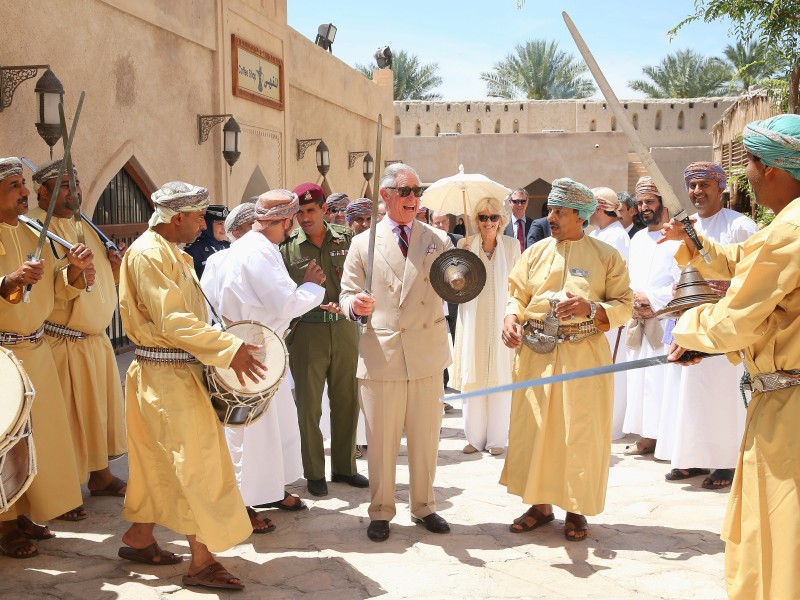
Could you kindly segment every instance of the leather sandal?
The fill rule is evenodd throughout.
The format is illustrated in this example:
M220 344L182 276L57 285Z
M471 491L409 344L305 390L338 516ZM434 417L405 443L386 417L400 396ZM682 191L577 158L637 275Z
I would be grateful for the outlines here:
M240 583L233 583L233 581L238 579L224 568L220 563L214 561L194 575L184 575L182 579L183 584L189 586L196 586L227 589L240 590L244 589L244 585Z
M17 559L26 559L35 557L39 554L38 549L18 528L0 539L0 552L6 556ZM22 553L21 549L34 547L34 552L30 553Z
M588 536L588 523L585 516L575 513L567 512L564 527L564 535L567 540L576 542L585 540ZM583 531L587 532L585 536L579 537L575 536L577 532L583 532Z
M509 530L513 533L522 533L531 531L554 520L554 515L552 512L547 516L532 505L523 515L514 520L512 525L509 526ZM528 525L524 520L530 518L534 519L534 524Z
M56 535L50 531L49 527L35 523L30 518L25 515L19 515L16 520L17 526L21 533L27 538L31 540L45 540L54 538Z
M183 557L161 549L155 541L148 546L139 549L128 546L123 546L118 549L118 556L123 559L155 566L170 565L176 564L183 561Z

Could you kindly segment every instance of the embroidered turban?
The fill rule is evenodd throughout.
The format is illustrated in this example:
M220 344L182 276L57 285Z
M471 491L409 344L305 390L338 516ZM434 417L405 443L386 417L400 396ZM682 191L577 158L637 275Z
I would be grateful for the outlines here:
M248 201L232 209L225 220L225 230L227 234L237 229L247 222L255 219L255 204Z
M165 184L150 196L155 206L155 211L148 222L151 227L161 223L169 223L172 217L181 212L195 212L204 210L210 205L209 194L206 188L179 181L174 181Z
M548 196L547 202L548 206L556 206L574 209L578 211L580 218L584 220L584 229L588 224L588 219L594 212L597 206L597 201L591 190L583 184L576 182L569 178L561 178L553 181L551 190Z
M274 221L293 217L299 211L299 200L297 194L288 190L279 189L268 191L260 196L254 207L254 217L256 221L253 226L253 230L262 231L265 227L262 222Z
M367 198L359 198L348 204L346 211L346 218L349 224L355 217L367 217L372 215L372 201Z
M9 157L7 158L0 158L0 181L12 176L20 176L23 172L23 166L21 161L15 157Z
M765 120L755 121L745 126L743 137L743 145L753 155L759 157L764 164L788 171L796 179L800 179L800 115L792 114L783 114Z
M344 193L333 193L329 195L326 201L326 208L329 212L334 209L342 209L346 208L349 202L349 197Z
M621 202L614 191L606 187L593 188L592 191L597 201L599 207L604 211L613 213L619 216L621 206Z
M695 162L687 166L684 173L685 184L687 192L690 188L691 182L697 180L704 180L717 181L719 186L720 190L724 190L727 182L727 175L723 168L718 164L714 162Z
M38 192L42 184L50 179L54 179L58 176L58 172L64 159L58 159L39 167L32 175L32 179L34 192ZM78 172L73 163L73 172L75 177L78 178ZM67 174L66 170L64 176L66 181Z
M634 197L638 200L640 195L644 194L647 195L653 195L661 198L661 194L652 179L652 178L645 176L638 180L635 188Z

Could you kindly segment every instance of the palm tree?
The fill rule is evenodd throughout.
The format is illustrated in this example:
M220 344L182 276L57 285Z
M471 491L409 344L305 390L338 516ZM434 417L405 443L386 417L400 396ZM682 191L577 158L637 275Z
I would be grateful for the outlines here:
M678 51L665 57L658 66L644 66L642 72L651 80L633 80L628 85L631 89L642 92L651 98L692 98L721 95L729 91L733 73L731 67L720 59L704 57L690 49Z
M595 87L589 78L584 76L587 71L586 65L577 61L572 54L558 50L557 41L532 40L515 47L515 53L510 53L501 61L495 64L492 72L484 72L479 76L487 83L487 96L511 99L520 98L542 100L546 99L585 98L594 93Z
M740 83L740 92L747 92L753 84L772 75L766 61L766 46L755 40L751 40L747 45L738 40L735 46L727 45L723 52L724 56L735 71L734 75Z
M437 74L438 68L438 63L433 63L421 65L417 56L407 53L403 50L393 51L392 66L394 81L394 101L411 100L440 100L442 96L432 90L442 84L442 78ZM377 63L369 65L356 64L355 68L371 80L373 70L378 68Z

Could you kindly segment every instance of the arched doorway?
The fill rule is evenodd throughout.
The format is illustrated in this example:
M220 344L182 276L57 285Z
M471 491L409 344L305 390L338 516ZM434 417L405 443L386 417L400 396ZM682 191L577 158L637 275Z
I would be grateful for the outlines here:
M102 193L93 213L92 220L105 234L117 244L123 242L128 246L148 228L148 220L153 211L153 205L149 198L151 191L145 181L136 171L130 159L108 184ZM117 354L131 350L131 344L123 330L118 308L107 331L107 333Z
M256 166L252 174L242 195L241 200L243 202L260 195L271 189L264 175L260 168Z
M542 208L546 206L547 198L552 187L551 184L540 178L538 178L525 187L529 195L529 202L527 207L526 214L529 218L537 219L544 216Z

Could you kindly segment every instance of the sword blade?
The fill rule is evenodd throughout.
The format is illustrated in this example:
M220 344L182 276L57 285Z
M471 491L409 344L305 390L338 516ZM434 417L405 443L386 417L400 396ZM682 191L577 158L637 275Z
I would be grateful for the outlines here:
M70 198L72 208L74 225L76 232L77 242L81 244L86 243L82 220L81 219L81 202L77 190L73 164L71 155L64 157L65 168L68 179ZM60 107L60 122L62 138L66 139L67 134L66 121L63 112L63 107ZM85 272L82 277L86 283L85 289L87 293L92 291L92 286L87 283ZM54 190L56 195L61 192L58 190ZM55 195L50 201L55 202Z
M459 394L447 396L447 400L462 400L481 395L486 395L558 383L612 373L666 364L668 355L661 355L642 359L597 367L535 379L528 380Z
M36 249L30 260L40 261L55 206L55 202L51 201L42 228ZM78 103L72 126L70 137L63 139L64 153L64 159L68 158L71 154L71 148L86 93L82 91ZM59 190L62 182L65 171L65 162L63 159L56 178L55 190ZM30 300L30 293L32 288L32 284L28 284L23 293L23 302L27 304ZM59 107L60 117L63 118L63 104L59 103Z
M640 138L637 131L627 116L621 104L575 25L567 13L561 12L564 20L586 64L597 83L600 90L640 159L662 194L664 203L673 215L683 210L694 210L687 202L681 202L646 148Z
M40 234L43 228L40 223L29 218L24 215L19 215L18 218L20 221ZM71 243L52 232L48 231L46 235L51 240L68 250L74 246Z
M462 400L477 396L487 395L521 389L565 382L590 377L667 364L669 355L665 354L631 361L601 366L535 379L529 380L447 396L445 400ZM697 358L711 357L716 355L701 352L686 350L681 359L688 361Z
M711 259L699 240L688 215L695 210L689 199L682 196L678 197L647 149L642 142L636 129L628 118L621 103L618 99L581 35L568 14L564 11L562 15L567 27L581 54L586 64L596 81L607 102L640 159L662 195L662 201L674 218L682 223L686 232L706 263L710 263Z
M371 291L376 237L378 203L380 200L379 187L381 168L382 114L379 113L377 123L376 156L375 169L373 183L373 197L372 214L370 226L367 262L365 269L365 280L364 291L367 292Z

